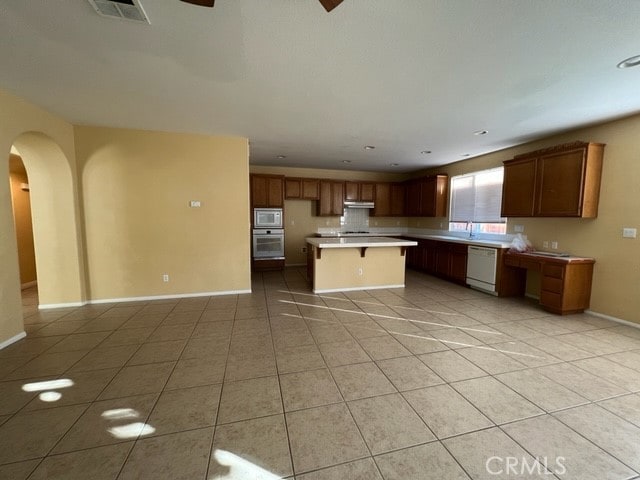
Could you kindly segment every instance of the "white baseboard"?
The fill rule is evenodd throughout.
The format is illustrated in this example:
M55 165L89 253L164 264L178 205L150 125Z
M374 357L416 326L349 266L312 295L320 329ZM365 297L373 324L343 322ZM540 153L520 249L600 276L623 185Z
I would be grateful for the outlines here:
M0 342L0 350L1 350L14 343L26 337L26 332L22 332L4 341Z
M69 303L47 304L42 304L38 305L38 309L41 310L55 309L62 308L69 308L80 307L85 305L89 302L69 302Z
M181 294L163 295L132 297L90 300L86 303L93 304L116 303L142 301L148 301L170 299L190 298L210 296L216 296L251 293L251 289L245 290L220 291L210 292L204 292Z
M365 290L388 289L399 288L403 288L406 286L403 284L399 284L397 285L370 286L356 287L343 288L327 289L314 289L313 292L314 294L329 293L337 292L360 291Z
M618 323L628 326L636 328L640 328L640 323L633 322L625 320L619 318L604 314L587 309L585 312L591 315Z
M36 286L37 286L37 281L30 281L32 282L28 282L21 284L21 290L22 290Z

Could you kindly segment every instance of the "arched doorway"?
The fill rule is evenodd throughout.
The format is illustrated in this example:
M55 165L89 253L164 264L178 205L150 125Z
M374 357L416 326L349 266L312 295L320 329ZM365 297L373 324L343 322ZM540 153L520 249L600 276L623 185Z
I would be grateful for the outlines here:
M28 176L19 152L12 147L9 163L10 190L18 252L19 269L23 303L23 311L25 315L31 313L38 308L37 289L37 277L35 259L35 249L34 245L30 199L29 182Z
M20 155L29 179L36 267L38 282L39 308L48 308L62 306L74 306L83 304L86 297L84 282L84 264L81 252L81 232L79 226L79 208L77 200L76 182L69 162L61 148L50 137L38 132L28 132L20 135L15 139L13 145Z

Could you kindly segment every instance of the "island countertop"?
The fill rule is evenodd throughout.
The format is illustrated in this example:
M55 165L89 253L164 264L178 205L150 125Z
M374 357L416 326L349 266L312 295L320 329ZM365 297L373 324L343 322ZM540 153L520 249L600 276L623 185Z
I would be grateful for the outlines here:
M410 240L405 240L386 237L355 237L327 238L309 237L305 239L307 243L319 249L334 248L360 248L364 247L368 248L373 247L401 247L416 246L418 242Z

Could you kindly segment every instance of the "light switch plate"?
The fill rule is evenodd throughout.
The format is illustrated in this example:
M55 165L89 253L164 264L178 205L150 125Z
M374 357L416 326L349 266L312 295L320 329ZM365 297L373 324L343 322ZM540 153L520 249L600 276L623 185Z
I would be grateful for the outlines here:
M623 238L636 238L637 234L637 229L635 228L629 228L625 227L624 229L623 227L623 235L622 233Z
M552 241L551 244L551 248L554 249L558 249L558 242L556 241Z

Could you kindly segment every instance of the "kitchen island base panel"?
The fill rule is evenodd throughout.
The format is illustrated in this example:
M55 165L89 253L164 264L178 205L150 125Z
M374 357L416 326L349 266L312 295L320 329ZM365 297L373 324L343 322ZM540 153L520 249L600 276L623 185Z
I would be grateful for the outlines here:
M400 255L400 247L379 247L368 249L366 255L362 256L359 248L341 248L323 249L321 259L314 255L313 262L313 289L314 293L387 288L398 288L404 286L405 280L405 257Z

